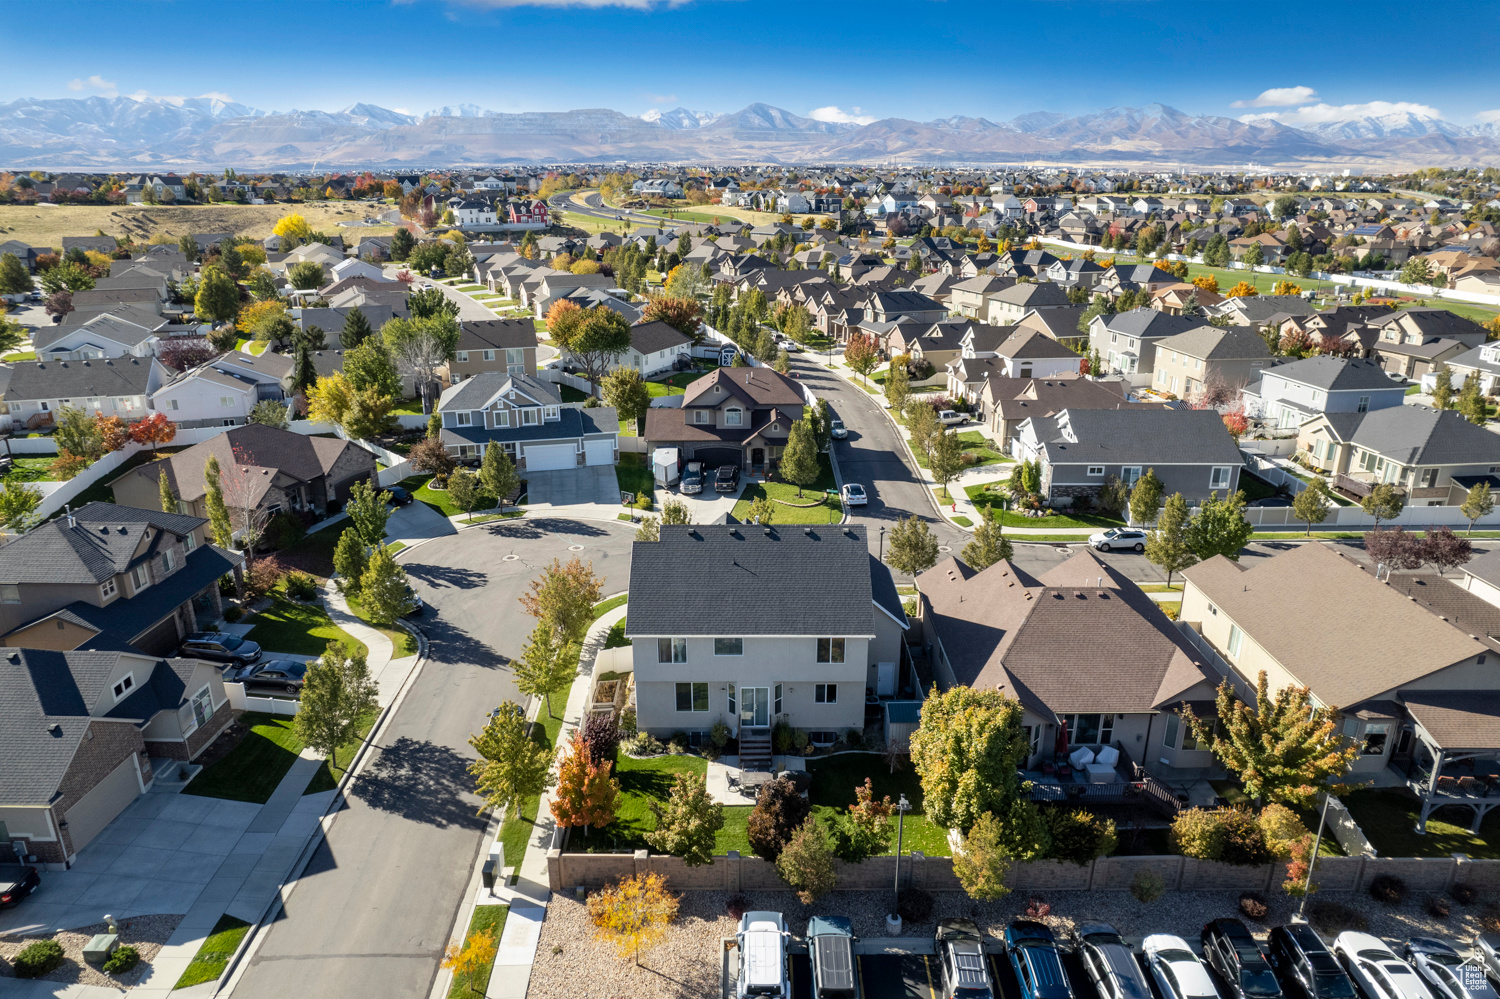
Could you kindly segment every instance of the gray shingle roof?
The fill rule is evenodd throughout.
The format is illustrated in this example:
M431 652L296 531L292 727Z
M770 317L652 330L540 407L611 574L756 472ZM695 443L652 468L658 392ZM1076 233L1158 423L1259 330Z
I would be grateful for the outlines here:
M1361 359L1341 359L1326 355L1318 355L1275 366L1274 372L1276 376L1326 391L1340 391L1399 388L1407 383L1405 379L1393 379L1375 360Z
M562 405L561 397L555 386L551 383L525 375L514 375L500 371L486 371L451 386L440 397L438 408L441 412L479 409L501 392L512 388L533 399L540 405Z
M691 340L676 329L665 322L658 320L635 325L630 328L631 347L644 355L674 348L684 348L691 344Z
M1423 406L1402 405L1365 413L1351 433L1340 433L1346 440L1404 465L1500 464L1500 436L1468 422L1454 410L1440 411Z
M992 300L1031 307L1052 306L1065 306L1069 304L1066 293L1054 283L1020 283L988 296Z
M560 420L537 425L505 428L463 427L445 427L441 432L441 439L445 446L458 446L462 444L529 442L548 440L565 440L600 434L618 434L619 427L617 411L611 407L584 408L581 404L564 404L559 408Z
M1205 320L1195 317L1175 316L1145 307L1103 318L1108 331L1139 338L1165 337L1209 325Z
M102 608L79 600L65 608L76 618L102 632L120 636L129 641L145 632L189 599L242 562L243 558L211 545L202 545L186 556L184 566L134 597L117 599Z
M141 395L146 394L153 367L157 362L152 358L123 357L105 360L20 362L13 365L10 381L4 397L8 401L33 400L104 398Z
M1210 359L1237 359L1270 357L1270 351L1264 339L1249 327L1234 327L1218 328L1207 326L1165 338L1158 342L1158 349L1174 350L1195 358Z
M661 525L659 542L637 542L633 547L630 582L632 597L627 633L632 636L873 636L873 576L890 571L870 559L864 526L773 527L767 529L746 525L716 526Z
M521 319L477 321L467 320L460 323L461 334L457 346L458 350L474 350L537 347L537 341L535 325L532 319Z
M114 652L66 652L14 649L0 654L0 758L6 762L0 769L0 804L46 805L53 798L89 723L88 706L97 696L119 656Z
M49 521L0 548L0 580L8 583L97 584L129 569L147 527L184 535L206 522L202 518L95 502L75 511L71 526L66 517Z
M1064 410L1049 422L1056 432L1043 437L1043 446L1049 463L1199 464L1242 465L1244 459L1218 413L1212 410L1144 409ZM1500 435L1495 442L1500 449Z

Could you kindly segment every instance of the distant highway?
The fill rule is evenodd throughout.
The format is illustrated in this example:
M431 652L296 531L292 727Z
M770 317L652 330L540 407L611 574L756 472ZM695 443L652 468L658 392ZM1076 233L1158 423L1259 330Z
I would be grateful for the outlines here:
M606 207L598 191L576 192L570 191L553 195L548 201L549 209L552 213L567 211L608 222L627 220L634 224L643 224L657 226L674 221L662 217L624 209L618 210ZM581 195L584 204L574 201L572 196L576 193Z

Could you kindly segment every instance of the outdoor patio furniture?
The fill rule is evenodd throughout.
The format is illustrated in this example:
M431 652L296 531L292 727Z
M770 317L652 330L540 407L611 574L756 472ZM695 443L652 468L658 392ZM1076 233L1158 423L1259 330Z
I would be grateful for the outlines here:
M1057 769L1057 775L1060 780L1072 780L1073 768L1067 764L1060 764Z
M1117 778L1114 768L1108 764L1094 762L1087 764L1084 769L1086 770L1088 782L1092 784L1107 784L1114 783Z
M1474 777L1466 776L1457 779L1457 783L1459 790L1467 794L1478 794L1482 785Z
M773 779L773 775L768 771L742 771L740 777L742 793L748 794L752 797L758 795L759 789L769 783Z
M1052 761L1043 761L1041 765L1041 772L1044 777L1055 777L1057 773L1057 767Z
M1452 794L1456 788L1456 779L1452 777L1442 776L1437 777L1437 791L1441 793Z
M727 785L730 790L738 791L741 786L741 782L739 774L735 771L731 769L726 769L726 777Z

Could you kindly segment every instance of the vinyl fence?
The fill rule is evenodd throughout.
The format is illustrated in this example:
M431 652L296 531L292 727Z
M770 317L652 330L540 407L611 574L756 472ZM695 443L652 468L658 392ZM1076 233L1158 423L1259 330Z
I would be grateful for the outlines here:
M1144 870L1156 873L1170 891L1278 891L1286 876L1286 862L1239 866L1178 856L1119 856L1100 858L1086 865L1050 860L1013 864L1005 883L1014 890L1127 891ZM732 851L707 865L690 867L680 858L637 851L633 853L575 854L552 848L547 855L549 886L555 892L577 887L594 888L640 873L656 873L665 877L673 889L735 892L786 890L772 863ZM1416 891L1447 891L1460 882L1482 890L1500 886L1500 861L1459 858L1379 858L1362 855L1319 859L1313 878L1323 892L1355 892L1363 890L1378 876L1392 873ZM916 851L900 857L902 883L934 891L961 891L950 857L930 857ZM836 862L836 891L887 890L894 882L896 858L886 855L855 864Z
M294 716L298 713L299 701L295 699L262 697L247 694L243 684L235 682L224 682L224 687L231 706L235 710L267 713L280 716Z

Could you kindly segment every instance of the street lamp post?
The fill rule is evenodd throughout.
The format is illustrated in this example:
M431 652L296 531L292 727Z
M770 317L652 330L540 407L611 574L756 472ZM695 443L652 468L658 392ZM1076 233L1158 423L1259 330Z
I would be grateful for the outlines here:
M1313 872L1319 852L1321 840L1326 823L1326 816L1331 795L1325 791L1325 796L1322 808L1320 812L1320 821L1311 854L1308 859L1308 870L1304 887L1304 892L1297 913L1297 920L1304 921L1303 912L1305 908L1307 897L1310 892Z
M900 859L902 851L904 828L904 814L911 806L903 793L896 806L898 813L898 844L896 854L896 867L894 888L893 913L897 912L899 905L900 873Z
M883 524L879 529L879 548L878 561L883 561L883 543L887 528Z

